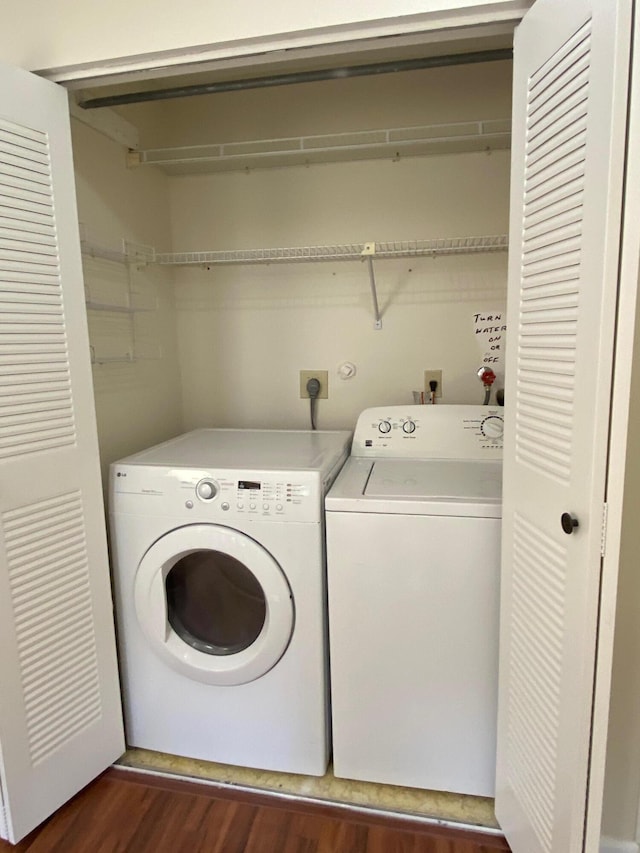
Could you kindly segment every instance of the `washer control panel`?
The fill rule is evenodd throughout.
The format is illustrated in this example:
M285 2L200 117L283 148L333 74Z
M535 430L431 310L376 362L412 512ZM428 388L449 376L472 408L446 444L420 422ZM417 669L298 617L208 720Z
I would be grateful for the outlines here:
M188 516L194 521L210 520L230 524L241 519L249 520L298 521L321 522L323 485L318 471L276 472L188 469L144 465L133 465L115 463L111 470L111 504L115 511L158 514L179 512L181 517ZM140 502L140 496L148 496L148 501Z
M409 405L380 407L365 410L359 417L355 430L352 451L352 456L375 457L403 457L453 459L489 459L502 457L504 423L503 418L504 408L476 405Z
M487 439L490 439L502 442L504 430L504 421L502 415L489 414L480 421L480 430L483 437Z

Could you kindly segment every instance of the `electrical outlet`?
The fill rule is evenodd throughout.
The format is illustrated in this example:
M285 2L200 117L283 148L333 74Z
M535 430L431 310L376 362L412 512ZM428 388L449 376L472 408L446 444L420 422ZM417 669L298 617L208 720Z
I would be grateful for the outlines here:
M424 381L425 395L430 394L430 388L429 383L433 380L437 381L436 395L435 393L436 398L442 397L442 370L424 370Z
M320 382L320 391L318 395L318 399L328 399L328 371L324 370L301 370L299 374L300 380L300 399L308 399L309 395L306 387L307 383L310 379L315 378Z

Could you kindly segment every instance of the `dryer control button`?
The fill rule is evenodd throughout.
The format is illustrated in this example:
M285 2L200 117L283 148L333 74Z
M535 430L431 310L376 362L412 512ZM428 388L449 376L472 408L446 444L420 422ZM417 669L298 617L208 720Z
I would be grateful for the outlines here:
M228 511L230 508L230 504L227 502L223 502L221 505L221 509L224 511Z
M203 479L196 484L196 493L199 498L206 501L211 500L218 494L218 486L213 480Z

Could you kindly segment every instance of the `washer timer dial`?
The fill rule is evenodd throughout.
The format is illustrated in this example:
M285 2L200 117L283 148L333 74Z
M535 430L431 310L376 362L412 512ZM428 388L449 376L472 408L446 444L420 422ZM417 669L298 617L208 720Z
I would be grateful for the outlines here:
M503 437L504 425L503 418L498 415L491 415L483 419L480 428L483 436L490 439L499 439Z
M383 434L387 434L391 432L392 426L390 421L386 420L379 421L378 428L379 432Z
M402 426L403 432L407 434L411 434L415 432L416 428L415 422L411 420L406 420Z

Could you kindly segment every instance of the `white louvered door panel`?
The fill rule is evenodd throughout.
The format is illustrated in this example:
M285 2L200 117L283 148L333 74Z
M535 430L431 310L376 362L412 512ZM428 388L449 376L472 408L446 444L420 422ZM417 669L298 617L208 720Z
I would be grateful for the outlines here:
M111 763L124 749L109 577L73 177L67 100L64 90L22 71L0 67L0 434L0 768L7 836L15 843Z
M515 853L575 853L582 852L588 778L601 564L600 547L602 511L605 493L610 390L614 342L630 43L631 0L537 0L518 29L514 49L514 115L509 276L509 328L517 332L510 337L507 364L500 685L496 813ZM569 536L559 521L566 511L576 516L580 526Z

